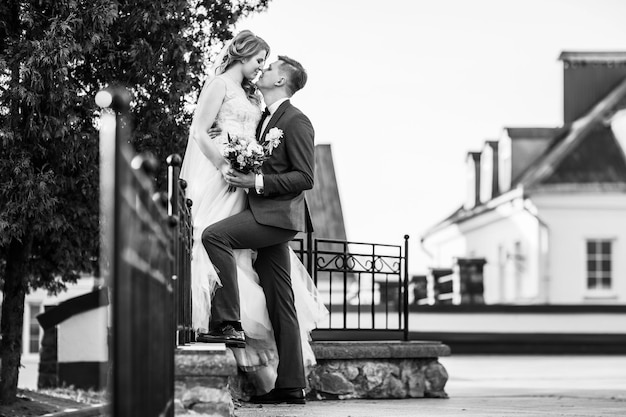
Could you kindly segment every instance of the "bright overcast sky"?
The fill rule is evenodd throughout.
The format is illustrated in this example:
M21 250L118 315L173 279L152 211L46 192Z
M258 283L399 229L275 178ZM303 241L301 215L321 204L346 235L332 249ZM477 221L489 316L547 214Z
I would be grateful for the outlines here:
M454 211L463 201L465 194L465 156L468 151L481 150L485 140L498 139L503 127L558 126L562 123L562 64L557 58L562 50L626 50L626 0L613 0L270 0L268 11L242 21L236 30L249 29L265 39L272 46L271 62L284 53L298 60L308 69L309 81L306 87L295 95L292 102L310 117L316 130L316 143L331 143L349 241L401 244L404 233L411 236L411 272L424 272L429 262L418 250L420 237L424 231Z

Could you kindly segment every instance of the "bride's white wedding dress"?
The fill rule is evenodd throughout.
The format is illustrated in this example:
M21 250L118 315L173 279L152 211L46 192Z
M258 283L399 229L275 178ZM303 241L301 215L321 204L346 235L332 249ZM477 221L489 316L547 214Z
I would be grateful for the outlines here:
M192 321L195 329L207 331L212 294L219 283L219 278L201 242L201 235L205 228L218 221L242 211L246 205L246 193L241 187L230 193L219 171L201 151L193 136L194 126L193 121L180 175L188 184L186 194L192 201L193 240L191 268L192 308ZM263 382L269 387L260 387L263 391L273 388L277 363L277 352L271 324L267 310L265 297L257 275L253 267L254 250L235 250L240 298L241 321L247 344L246 349L233 349L239 366L244 370L251 371L267 368L273 376ZM261 116L260 107L249 100L242 88L225 75L215 77L226 85L226 94L216 120L217 124L222 130L222 135L214 140L221 152L226 142L228 134L254 141L256 128ZM328 311L319 299L317 291L305 268L295 253L291 251L291 278L301 335L304 362L306 366L314 365L315 359L309 341L309 334L326 315ZM209 82L220 82L215 79Z

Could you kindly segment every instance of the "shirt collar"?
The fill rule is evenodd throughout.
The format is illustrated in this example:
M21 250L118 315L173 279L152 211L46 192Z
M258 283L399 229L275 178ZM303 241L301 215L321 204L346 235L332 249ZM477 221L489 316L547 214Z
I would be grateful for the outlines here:
M287 98L281 98L268 107L268 109L270 113L270 115L273 115L281 104L289 99Z

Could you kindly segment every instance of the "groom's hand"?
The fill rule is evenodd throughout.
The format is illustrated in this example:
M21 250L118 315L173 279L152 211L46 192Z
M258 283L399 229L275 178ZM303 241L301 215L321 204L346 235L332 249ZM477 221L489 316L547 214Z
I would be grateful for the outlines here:
M210 138L213 139L221 135L222 131L220 128L215 125L212 126L212 127L207 130L207 132Z
M255 173L251 172L247 174L244 174L231 168L224 174L224 178L226 182L230 185L240 188L254 188L255 184Z

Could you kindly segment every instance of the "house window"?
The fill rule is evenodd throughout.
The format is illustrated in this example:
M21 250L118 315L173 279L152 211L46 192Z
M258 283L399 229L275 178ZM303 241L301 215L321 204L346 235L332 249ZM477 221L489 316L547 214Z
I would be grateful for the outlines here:
M612 240L587 240L587 288L590 290L610 290L612 287Z
M41 309L41 303L30 303L30 318L29 339L28 353L37 353L39 352L41 333L41 328L39 323L36 317L39 313Z

